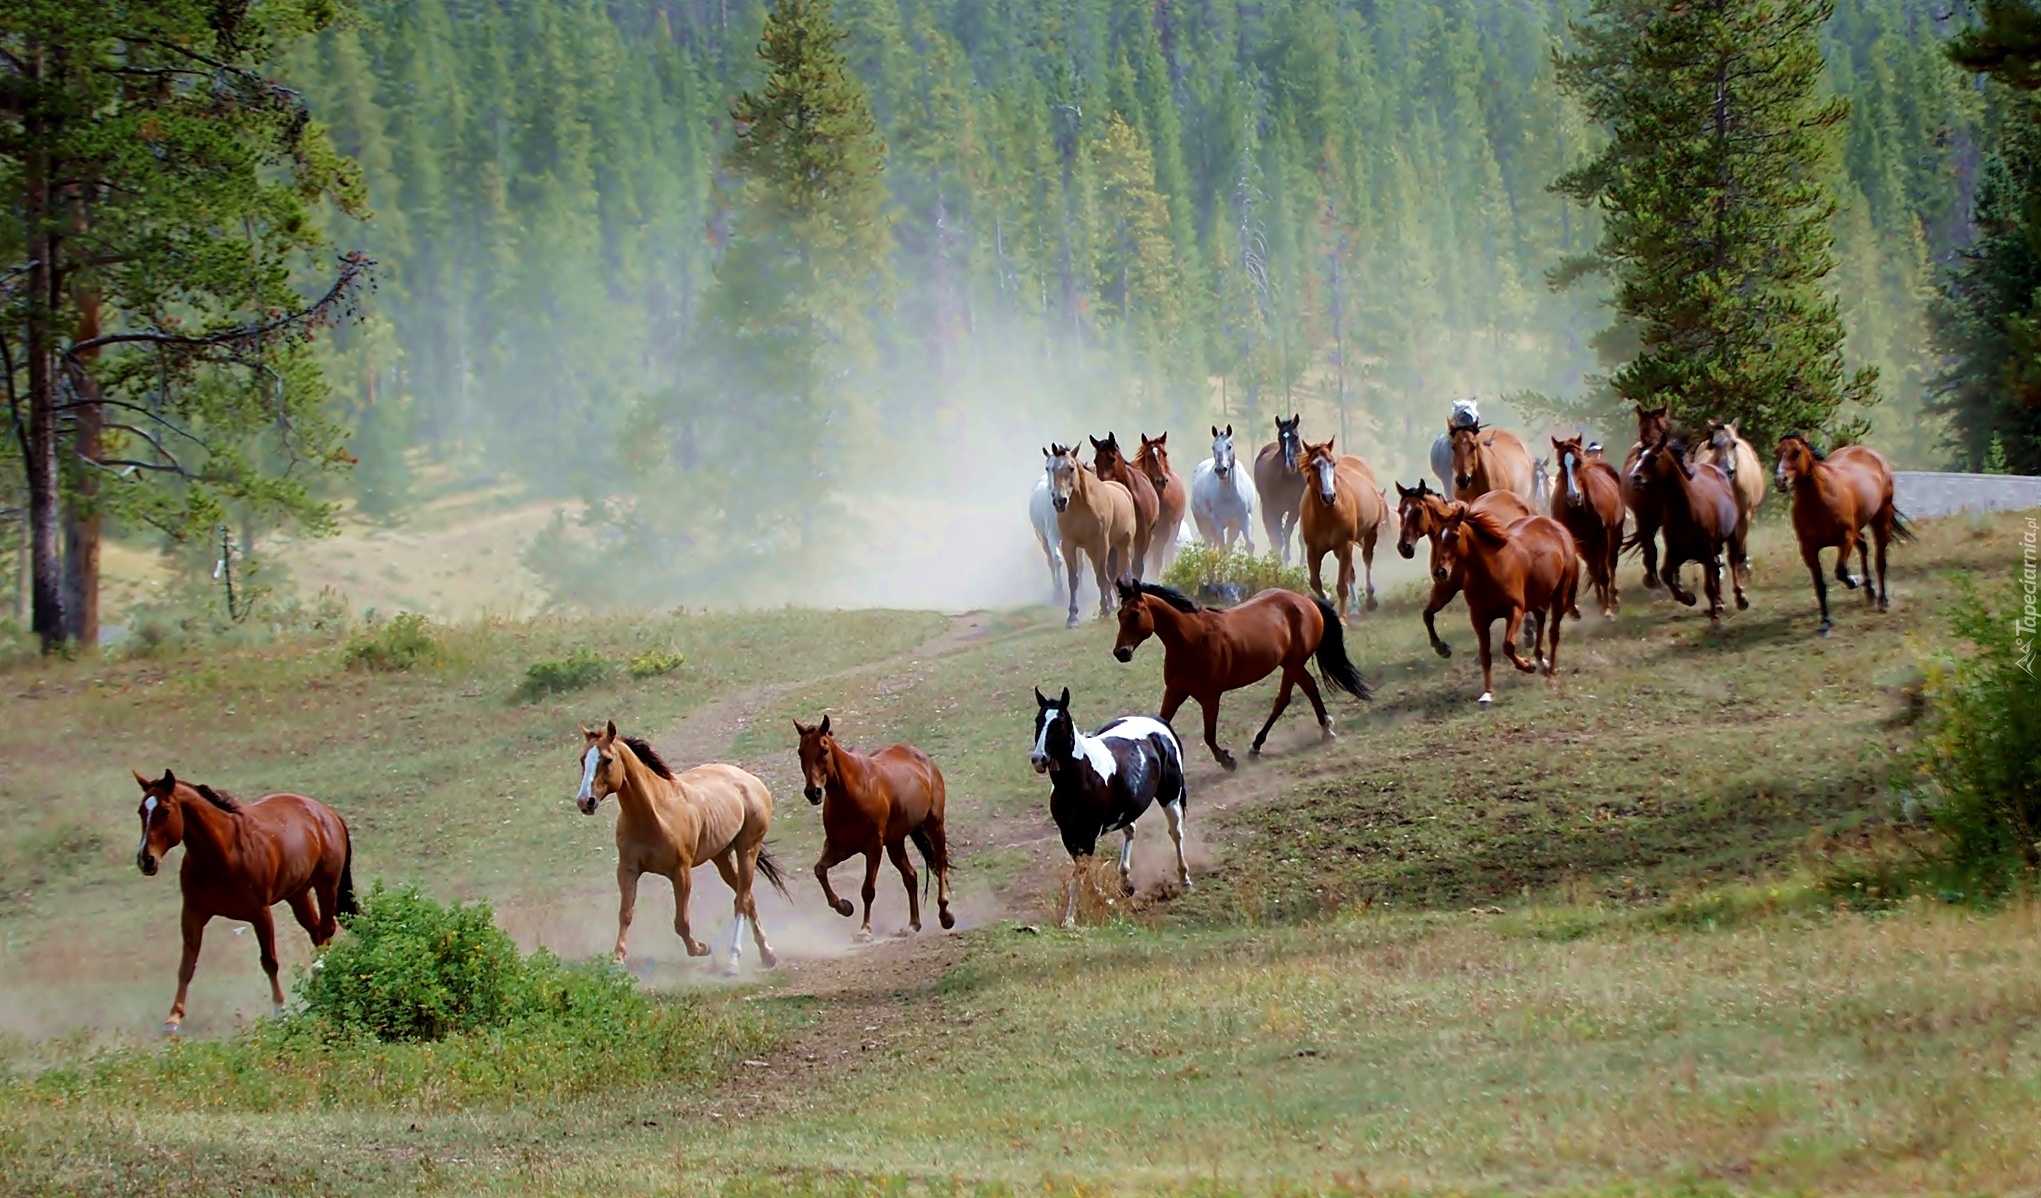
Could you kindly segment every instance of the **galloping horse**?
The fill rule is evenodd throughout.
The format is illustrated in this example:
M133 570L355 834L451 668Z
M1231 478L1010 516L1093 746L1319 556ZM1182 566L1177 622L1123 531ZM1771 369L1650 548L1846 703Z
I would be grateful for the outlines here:
M868 755L842 745L832 734L828 714L814 727L795 721L806 798L821 807L825 843L813 869L831 909L846 917L853 915L852 903L835 895L827 871L852 856L864 856L865 870L862 895L864 919L856 937L861 940L871 937L871 914L882 850L901 874L907 892L910 932L921 929L915 870L904 847L911 837L936 881L940 923L948 930L955 922L949 908L949 865L944 824L946 786L942 774L924 752L906 744L895 744Z
M784 877L764 841L774 815L771 794L761 779L731 764L704 764L675 775L647 741L618 735L613 720L602 730L583 728L586 743L576 804L585 814L594 815L603 799L615 794L619 809L615 838L618 850L617 879L621 899L613 961L623 963L641 875L648 873L669 877L675 893L675 929L691 956L709 956L711 947L692 938L689 911L693 868L710 859L733 892L734 921L727 973L736 976L747 920L763 964L770 969L778 961L760 925L753 890L755 875L761 875L783 895L787 894Z
M1464 427L1473 427L1479 424L1478 403L1476 399L1469 397L1452 400L1445 431L1436 437L1430 449L1429 461L1433 473L1440 481L1443 494L1450 498L1455 490L1453 479L1453 454L1451 437L1453 432Z
M1277 439L1259 449L1254 466L1254 482L1262 503L1262 519L1271 547L1280 549L1282 561L1287 564L1290 556L1289 536L1300 520L1300 507L1307 485L1304 467L1304 444L1299 433L1300 417L1294 413L1287 421L1280 417L1275 418Z
M1135 526L1131 560L1113 570L1113 578L1129 572L1137 579L1142 576L1153 538L1159 531L1160 499L1148 475L1134 467L1121 451L1115 433L1110 432L1104 443L1093 437L1089 438L1094 451L1093 469L1100 479L1118 483L1127 488L1134 506Z
M1203 713L1205 744L1225 770L1235 769L1234 757L1216 742L1217 720L1223 693L1256 683L1279 668L1282 672L1281 688L1268 717L1254 741L1249 756L1258 756L1273 724L1288 705L1293 688L1301 687L1312 705L1325 740L1335 735L1317 686L1308 669L1314 655L1327 684L1365 701L1370 692L1346 654L1339 617L1326 600L1279 589L1262 591L1229 610L1204 609L1174 590L1154 585L1119 582L1121 605L1114 657L1121 662L1130 661L1136 648L1152 634L1164 643L1164 692L1158 715L1169 724L1186 699L1196 699Z
M1132 496L1124 485L1099 478L1079 461L1076 448L1056 444L1044 450L1068 581L1068 628L1078 625L1078 553L1089 556L1099 594L1100 618L1111 613L1112 592L1108 582L1126 568L1132 557L1136 518Z
M1076 895L1086 860L1094 856L1099 836L1117 829L1125 834L1118 862L1124 891L1132 895L1131 860L1136 821L1156 802L1162 806L1176 850L1179 884L1189 890L1191 881L1183 852L1182 835L1187 795L1182 744L1167 723L1148 717L1120 717L1108 722L1093 737L1080 733L1069 713L1070 695L1067 686L1055 702L1035 690L1038 706L1031 762L1037 773L1047 773L1053 778L1049 809L1073 864L1062 920L1064 927L1074 923Z
M1441 657L1451 658L1451 649L1435 629L1435 615L1463 589L1462 575L1440 553L1439 540L1454 503L1430 488L1422 478L1415 489L1406 489L1398 482L1399 554L1408 560L1414 557L1414 537L1426 537L1430 543L1429 567L1433 582L1423 617L1432 649ZM1478 512L1486 512L1507 523L1536 514L1520 497L1509 491L1491 491L1466 506Z
M1747 551L1748 531L1752 517L1765 498L1766 484L1765 472L1753 446L1741 437L1734 424L1710 418L1707 422L1707 437L1692 450L1691 461L1713 464L1724 473L1731 485L1738 512L1737 543L1739 556L1729 564L1737 571L1739 582L1748 585L1751 575Z
M1060 548L1061 537L1057 522L1047 464L1043 472L1038 478L1029 502L1030 523L1046 560L1052 583L1052 602L1060 598L1063 585L1063 560Z
M1661 519L1656 495L1647 488L1635 470L1646 448L1672 432L1668 406L1648 409L1639 404L1634 407L1638 422L1638 439L1626 454L1621 470L1624 487L1624 500L1632 515L1633 533L1628 544L1641 550L1644 570L1643 583L1646 589L1656 589L1660 586L1657 539Z
M1327 597L1322 580L1323 556L1330 551L1338 562L1337 610L1343 615L1355 610L1353 545L1360 544L1365 573L1366 609L1375 610L1377 602L1372 580L1372 558L1386 513L1386 501L1364 460L1352 455L1333 455L1334 438L1322 444L1305 446L1304 473L1309 484L1301 501L1300 543L1314 593L1322 599Z
M1229 423L1223 433L1214 425L1212 456L1204 460L1195 468L1190 489L1191 512L1200 536L1206 543L1230 549L1237 538L1251 555L1254 551L1251 533L1252 517L1258 501L1257 491L1251 479L1237 469L1232 427Z
M1147 475L1158 496L1158 512L1154 534L1150 542L1149 573L1159 578L1175 558L1179 531L1189 506L1188 490L1184 482L1171 468L1166 447L1168 433L1164 432L1152 439L1143 434L1141 448L1134 459L1136 467Z
M1665 556L1657 575L1678 602L1693 607L1697 598L1679 584L1680 569L1689 561L1702 564L1711 622L1718 622L1722 612L1721 577L1725 549L1733 559L1744 552L1737 540L1737 513L1735 499L1725 475L1713 465L1688 463L1685 442L1664 433L1642 453L1631 474L1656 510L1665 543ZM1739 610L1749 607L1740 579L1731 571L1732 584ZM1641 526L1632 541L1644 535Z
M1623 498L1623 483L1617 472L1597 455L1589 456L1579 435L1569 439L1551 438L1562 484L1551 492L1550 515L1570 531L1587 565L1587 572L1605 617L1615 618L1620 601L1616 572L1623 546L1626 510Z
M1531 456L1521 439L1507 430L1486 428L1478 424L1453 430L1451 438L1455 498L1468 502L1490 491L1509 490L1529 503L1535 502L1534 473Z
M1823 457L1805 436L1794 434L1781 439L1777 454L1777 481L1792 494L1792 519L1801 554L1813 579L1821 612L1820 635L1827 636L1832 627L1819 555L1821 548L1838 548L1836 577L1852 590L1859 584L1849 573L1848 563L1852 546L1858 550L1866 584L1872 584L1869 548L1862 534L1867 525L1876 544L1876 579L1866 599L1874 599L1880 612L1889 611L1889 589L1886 583L1887 552L1891 540L1911 540L1912 530L1894 504L1894 477L1884 456L1867 446L1845 446Z
M134 773L143 795L139 809L142 833L135 860L142 875L155 876L166 853L181 842L186 850L180 869L182 950L175 998L163 1029L174 1033L180 1028L206 924L215 917L247 922L255 929L262 967L270 983L274 1008L280 1013L285 1001L279 981L272 906L285 901L317 949L326 945L337 932L337 916L355 913L351 867L351 836L344 820L324 804L301 795L280 792L246 804L208 786L183 783L168 769L155 781Z
M1570 534L1555 519L1534 515L1507 523L1490 512L1477 512L1464 503L1454 503L1439 539L1440 555L1461 572L1471 621L1478 638L1484 685L1478 704L1485 708L1493 702L1491 623L1498 618L1506 619L1504 653L1521 673L1544 671L1555 684L1561 626L1566 615L1574 614L1579 576L1577 549ZM1518 631L1526 613L1533 617L1535 666L1518 655Z

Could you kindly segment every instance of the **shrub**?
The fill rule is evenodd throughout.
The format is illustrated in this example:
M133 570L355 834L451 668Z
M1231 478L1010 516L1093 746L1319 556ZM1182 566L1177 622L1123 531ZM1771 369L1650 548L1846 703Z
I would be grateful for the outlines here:
M391 672L409 670L421 664L432 664L444 658L444 648L438 632L426 616L406 612L381 623L372 619L347 642L344 659L349 667Z
M657 650L648 650L633 657L628 666L629 675L636 679L644 679L669 673L679 669L685 664L685 656L678 652L668 652Z
M412 887L388 891L378 882L346 924L350 935L335 942L313 970L303 975L298 987L306 1015L339 1033L363 1033L382 1041L437 1040L453 1033L505 1026L521 1014L531 995L530 971L508 935L496 927L487 903L441 905Z
M1274 551L1260 557L1241 550L1200 543L1184 546L1163 576L1163 583L1201 600L1236 602L1262 590L1281 589L1309 592L1308 580L1302 566L1285 566Z
M549 694L580 689L600 682L608 676L610 665L605 658L591 649L584 647L571 651L564 659L534 662L527 669L521 692L526 701L535 700Z

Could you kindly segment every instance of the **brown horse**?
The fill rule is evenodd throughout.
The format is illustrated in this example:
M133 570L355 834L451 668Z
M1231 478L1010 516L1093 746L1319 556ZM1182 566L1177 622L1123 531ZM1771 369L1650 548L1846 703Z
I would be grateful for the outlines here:
M1307 669L1314 657L1328 685L1364 700L1370 692L1346 654L1340 620L1328 601L1278 589L1262 591L1231 609L1205 609L1168 587L1119 582L1121 605L1114 657L1121 662L1130 661L1136 648L1152 634L1164 643L1164 692L1158 715L1169 724L1186 699L1196 699L1203 713L1205 744L1225 770L1235 769L1234 757L1216 742L1217 721L1223 693L1251 685L1281 668L1281 688L1268 717L1254 741L1249 755L1258 756L1273 724L1289 704L1293 688L1304 689L1326 740L1335 735L1317 686Z
M617 796L619 813L615 837L618 850L617 879L621 899L613 960L623 963L641 875L648 873L668 877L675 891L675 929L691 956L708 956L712 949L692 937L688 917L693 869L703 861L711 860L733 893L734 922L727 971L733 977L739 970L742 938L748 921L763 964L770 969L777 960L759 922L753 890L755 875L762 875L783 895L787 894L783 875L764 842L774 814L771 793L759 778L733 765L704 764L675 775L647 741L618 735L613 721L601 730L583 729L586 745L582 758L583 774L576 802L585 814L594 815L604 797Z
M1888 545L1894 540L1911 540L1912 530L1894 504L1894 477L1884 456L1867 446L1845 446L1823 457L1805 436L1795 434L1781 438L1777 453L1777 480L1791 495L1792 519L1801 554L1813 580L1821 612L1820 635L1827 636L1832 627L1819 553L1824 548L1837 548L1836 578L1852 590L1859 585L1847 568L1852 547L1857 548L1866 583L1872 586L1867 595L1881 612L1889 610L1889 589L1886 582ZM1869 548L1862 531L1868 526L1876 547L1876 577L1872 580Z
M1741 555L1731 563L1741 583L1748 585L1751 578L1747 549L1748 532L1752 518L1766 496L1766 478L1761 462L1752 445L1740 436L1735 424L1710 418L1707 422L1705 439L1692 451L1691 461L1713 464L1724 473L1731 485L1738 511L1737 541Z
M1668 405L1649 409L1641 405L1634 406L1638 422L1638 439L1626 453L1621 470L1625 502L1632 516L1633 534L1628 544L1641 549L1644 569L1643 584L1646 589L1659 588L1658 537L1660 518L1657 499L1636 473L1636 468L1646 448L1673 432Z
M842 745L833 735L828 714L814 727L795 721L806 798L822 807L824 845L813 870L830 907L845 918L853 915L852 903L835 895L827 873L832 867L854 856L864 856L863 922L856 936L861 940L871 937L871 915L882 851L890 858L906 886L910 932L921 931L916 872L905 850L906 841L912 839L936 881L940 923L946 930L956 923L949 907L949 865L944 823L946 787L942 773L924 752L907 744L895 744L868 755Z
M1548 517L1534 515L1507 523L1490 512L1477 512L1464 503L1454 503L1439 538L1441 556L1461 572L1471 622L1478 637L1483 683L1478 702L1484 708L1493 702L1491 623L1498 618L1506 619L1504 650L1511 663L1523 673L1545 672L1549 682L1556 684L1558 646L1564 617L1575 610L1580 567L1573 538L1560 523ZM1517 651L1518 633L1526 613L1534 620L1533 648L1537 664L1525 661Z
M1440 657L1451 658L1451 648L1437 633L1434 616L1463 589L1462 575L1441 556L1438 539L1451 513L1451 501L1430 488L1422 477L1416 489L1406 489L1399 483L1398 521L1399 525L1398 553L1408 560L1414 557L1415 538L1424 537L1430 541L1429 569L1434 582L1423 616L1431 646ZM1536 514L1520 497L1509 491L1491 491L1467 505L1474 510L1490 513L1506 523Z
M1693 607L1697 598L1680 585L1679 573L1686 562L1699 562L1703 567L1711 623L1718 621L1723 610L1721 580L1725 552L1732 561L1744 552L1737 538L1738 521L1735 500L1726 476L1713 465L1689 463L1684 441L1663 433L1640 457L1630 476L1639 481L1657 514L1666 552L1657 575L1678 602ZM1731 580L1739 610L1749 607L1740 579L1731 570Z
M1532 457L1521 439L1507 430L1485 428L1478 424L1451 430L1450 439L1456 499L1470 501L1494 490L1510 490L1528 503L1535 503L1535 481Z
M1118 483L1127 488L1134 507L1135 519L1131 560L1112 572L1113 578L1129 572L1137 579L1142 577L1153 539L1159 528L1160 502L1154 484L1146 473L1136 468L1122 453L1115 433L1111 432L1103 443L1094 437L1089 438L1094 450L1093 470L1100 479Z
M1069 603L1066 627L1078 626L1077 588L1080 551L1090 558L1099 595L1100 619L1110 615L1113 591L1109 583L1131 562L1137 517L1130 491L1122 484L1101 479L1079 461L1077 448L1056 444L1044 450L1068 583Z
M1373 610L1378 606L1372 579L1372 558L1387 511L1386 500L1363 459L1352 455L1333 455L1334 438L1322 444L1305 446L1304 471L1308 486L1300 505L1300 543L1314 593L1321 599L1327 597L1322 580L1322 558L1330 551L1339 565L1336 586L1340 614L1359 610L1355 605L1353 547L1360 544L1365 573L1366 609Z
M1598 456L1589 456L1579 435L1570 439L1552 438L1561 481L1551 492L1550 515L1570 531L1587 565L1587 573L1605 617L1615 618L1620 601L1616 572L1623 546L1626 516L1622 480L1615 470Z
M294 793L273 794L248 804L206 786L183 783L168 769L155 781L134 773L143 795L139 810L142 831L135 861L143 875L154 876L167 852L182 842L186 851L180 868L182 949L176 996L163 1028L176 1033L184 1017L187 996L207 923L215 917L248 922L255 929L262 967L270 983L274 1008L280 1013L285 1000L279 981L272 906L284 901L317 948L325 946L337 932L337 916L354 913L350 835L344 820L324 804Z
M1287 564L1290 558L1289 535L1301 522L1301 506L1307 487L1305 467L1305 446L1299 433L1300 417L1294 413L1287 421L1280 417L1275 418L1277 439L1261 447L1255 460L1253 478L1262 506L1262 518L1271 546L1280 549L1282 561Z
M1172 471L1166 446L1168 433L1164 432L1153 439L1141 435L1142 446L1135 458L1135 466L1147 475L1158 496L1158 513L1154 533L1150 541L1149 574L1159 578L1176 557L1179 531L1188 509L1188 490L1182 478Z

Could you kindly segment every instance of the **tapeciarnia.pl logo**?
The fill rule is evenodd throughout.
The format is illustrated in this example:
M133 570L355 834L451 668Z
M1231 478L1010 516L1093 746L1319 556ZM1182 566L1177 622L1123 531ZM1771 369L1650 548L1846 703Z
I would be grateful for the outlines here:
M2017 666L2031 678L2035 676L2034 672L2037 631L2041 631L2041 519L2026 517L2022 538L2022 568L2020 574L2022 597L2021 611L2015 622L2014 646Z

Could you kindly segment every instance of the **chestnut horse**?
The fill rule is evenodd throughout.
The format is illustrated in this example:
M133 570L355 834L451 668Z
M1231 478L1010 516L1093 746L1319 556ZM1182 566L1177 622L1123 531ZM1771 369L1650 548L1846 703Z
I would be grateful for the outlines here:
M1556 684L1558 643L1564 617L1575 612L1579 573L1578 549L1563 525L1548 517L1534 515L1508 523L1491 512L1474 510L1466 503L1453 503L1439 542L1441 556L1461 574L1471 622L1478 637L1483 683L1479 706L1488 707L1493 701L1491 625L1496 618L1506 619L1504 653L1521 673L1545 672L1549 682ZM1533 648L1537 664L1525 661L1517 651L1518 633L1526 613L1534 620Z
M1113 569L1112 576L1116 578L1127 572L1137 579L1142 577L1154 536L1159 532L1160 501L1154 484L1146 473L1135 468L1122 452L1114 432L1110 432L1104 443L1093 437L1089 438L1094 451L1093 470L1100 479L1118 483L1127 488L1134 507L1135 519L1131 560Z
M1158 496L1158 513L1154 534L1151 538L1148 572L1159 578L1176 557L1179 533L1188 509L1188 490L1182 478L1175 474L1169 461L1166 445L1168 433L1164 432L1152 439L1143 434L1141 448L1134 459L1136 467L1148 477Z
M1371 693L1346 655L1340 619L1326 600L1279 589L1265 590L1229 609L1205 609L1168 587L1118 582L1121 604L1114 658L1129 662L1136 648L1152 635L1162 641L1165 653L1160 719L1169 724L1186 699L1195 699L1203 711L1205 743L1222 768L1235 769L1234 757L1216 742L1217 722L1223 693L1251 685L1281 668L1281 688L1269 715L1254 741L1249 756L1258 756L1272 726L1289 703L1293 688L1301 687L1311 703L1325 739L1336 735L1309 667L1314 656L1327 685L1366 701Z
M575 802L585 814L594 815L604 797L617 796L619 811L616 833L620 902L613 960L623 963L641 875L651 873L668 877L675 892L675 929L690 956L708 956L712 949L691 936L689 917L692 871L703 861L712 860L733 893L734 924L726 973L736 976L747 920L763 963L769 969L778 961L760 925L753 890L755 875L761 875L783 895L787 895L784 877L764 842L774 814L771 794L762 780L731 764L705 764L675 774L646 740L618 735L613 720L603 730L582 729L587 744L582 757L583 775Z
M1280 550L1282 560L1286 565L1290 558L1289 536L1301 521L1301 504L1306 491L1305 448L1299 432L1300 417L1294 413L1287 421L1280 417L1275 418L1277 439L1260 448L1253 469L1255 486L1262 503L1262 520L1271 546Z
M1711 622L1718 622L1722 612L1721 581L1725 552L1732 561L1744 553L1737 537L1738 520L1735 499L1725 475L1712 464L1688 462L1685 441L1664 433L1641 454L1631 474L1655 508L1665 543L1658 576L1678 602L1693 607L1697 598L1680 586L1679 573L1686 562L1699 562L1703 568ZM1739 610L1749 607L1740 578L1729 572Z
M1535 481L1532 457L1520 438L1508 431L1475 424L1453 430L1450 437L1456 499L1469 502L1486 493L1497 490L1509 490L1528 503L1535 502Z
M1853 545L1858 551L1869 594L1880 612L1889 611L1889 589L1886 582L1887 554L1891 540L1911 540L1912 530L1894 504L1894 477L1884 455L1866 446L1845 446L1824 457L1803 434L1783 437L1777 451L1778 484L1791 493L1792 520L1803 560L1812 576L1821 613L1820 635L1827 636L1832 627L1819 553L1823 548L1837 548L1836 577L1847 587L1855 590L1859 582L1849 574L1848 562ZM1876 546L1876 577L1871 578L1870 548L1862 534L1867 525Z
M1570 531L1587 565L1587 573L1605 617L1615 618L1620 600L1616 573L1623 547L1626 516L1622 480L1615 470L1598 456L1589 456L1579 435L1569 439L1551 438L1562 482L1551 492L1550 515Z
M1336 586L1339 613L1357 612L1353 545L1360 544L1365 573L1366 609L1375 610L1377 602L1372 580L1372 558L1386 514L1386 501L1364 460L1352 455L1333 455L1334 438L1324 443L1305 445L1304 472L1308 484L1300 505L1300 543L1314 593L1322 599L1327 597L1322 580L1322 558L1331 551L1339 565Z
M1692 450L1691 461L1713 464L1724 473L1731 485L1738 512L1737 540L1740 556L1729 564L1737 571L1739 581L1748 586L1751 578L1747 549L1748 530L1754 514L1766 496L1766 478L1760 459L1749 442L1743 439L1734 424L1710 418L1707 422L1705 439Z
M956 923L949 907L949 865L944 824L946 786L942 773L924 752L907 744L895 744L868 755L842 745L833 735L828 714L814 727L795 721L806 798L820 807L825 841L813 870L831 909L845 917L853 915L852 903L835 895L827 873L832 867L854 856L864 856L863 921L856 938L869 940L881 851L889 857L906 885L910 932L921 931L916 872L905 850L906 841L912 839L936 882L940 922L946 930Z
M1130 492L1121 484L1101 479L1079 461L1077 448L1055 444L1045 450L1051 494L1061 540L1060 548L1067 572L1068 612L1066 627L1077 627L1079 552L1090 558L1099 595L1100 619L1111 614L1112 589L1109 583L1130 562L1137 518Z
M186 851L180 868L182 949L176 995L163 1029L175 1033L181 1025L205 927L215 917L247 922L255 929L262 967L271 986L273 1007L280 1014L285 1000L279 981L272 906L284 901L317 948L325 946L337 932L337 916L355 913L351 867L351 836L344 820L323 803L298 794L280 793L246 804L208 786L183 783L169 769L156 781L134 774L143 794L139 810L141 837L136 859L141 874L154 877L167 851L182 842Z
M1416 489L1406 489L1398 482L1398 553L1408 560L1414 557L1415 537L1426 537L1430 543L1429 570L1434 581L1423 617L1432 648L1440 657L1451 658L1451 647L1436 633L1435 615L1463 589L1462 575L1441 556L1438 539L1450 514L1452 501L1430 488L1422 477ZM1491 491L1467 505L1474 510L1489 512L1506 523L1535 514L1521 498L1509 491Z
M1627 545L1641 549L1644 569L1643 584L1646 589L1659 588L1658 539L1660 516L1657 496L1648 490L1636 473L1636 467L1645 449L1673 431L1668 406L1647 409L1640 404L1634 407L1638 422L1638 439L1626 454L1621 469L1625 502L1632 516L1633 533Z

